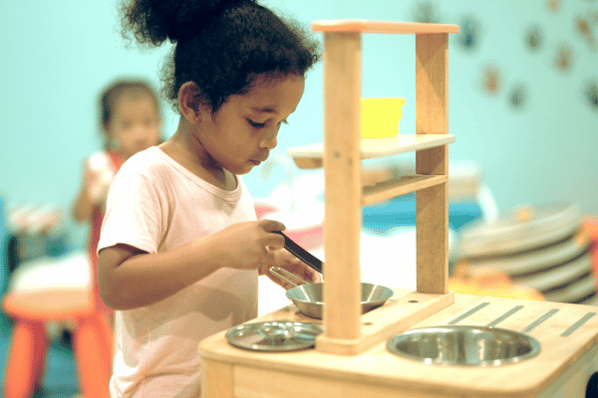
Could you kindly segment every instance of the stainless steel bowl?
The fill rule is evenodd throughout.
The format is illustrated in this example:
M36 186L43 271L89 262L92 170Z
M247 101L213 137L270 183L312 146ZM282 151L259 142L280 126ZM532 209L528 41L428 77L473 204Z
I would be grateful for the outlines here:
M504 329L473 326L440 326L409 330L395 336L388 341L387 347L390 352L405 358L422 362L428 364L434 364L458 366L497 366L515 363L535 357L541 350L540 343L532 337L518 332Z
M297 276L282 268L278 267L271 267L270 271L282 279L295 286L286 292L286 296L293 302L300 312L307 316L318 319L322 319L324 306L323 299L323 283L310 283L301 279ZM390 288L383 286L366 283L361 283L361 302L362 314L381 306L389 299L393 296L394 292ZM304 285L297 285L291 278L297 279L304 283Z
M316 283L297 286L287 291L286 295L295 305L299 310L303 314L313 318L319 319L323 319L323 310L324 306L323 299L323 283ZM363 314L383 305L394 293L390 288L383 286L366 283L361 283L361 306Z

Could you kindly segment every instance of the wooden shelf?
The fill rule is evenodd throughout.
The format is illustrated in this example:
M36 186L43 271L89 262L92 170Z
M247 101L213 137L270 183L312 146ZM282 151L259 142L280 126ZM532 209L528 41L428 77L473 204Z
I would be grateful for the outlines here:
M448 182L448 175L422 175L416 174L400 177L402 178L392 179L380 182L372 186L365 186L363 189L361 202L363 206L381 202L399 196Z
M455 141L454 135L446 134L398 134L397 136L389 138L383 138L361 139L360 143L361 159L367 159L374 158L427 149L444 145L451 143ZM323 143L317 143L304 146L290 148L286 151L293 159L298 167L304 169L312 169L322 167L322 161L324 149Z
M332 20L314 21L311 26L312 30L327 33L338 32L369 33L392 34L417 34L440 33L459 33L459 25L422 23L404 22L382 21L361 20L356 19L354 20Z

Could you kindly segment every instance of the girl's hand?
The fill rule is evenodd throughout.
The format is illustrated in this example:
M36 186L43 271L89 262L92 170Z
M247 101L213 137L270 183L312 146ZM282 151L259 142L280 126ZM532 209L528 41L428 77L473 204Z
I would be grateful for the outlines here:
M207 239L213 239L212 245L217 245L218 252L224 261L224 266L239 269L257 269L268 259L271 250L278 250L284 247L284 236L273 232L278 231L284 231L285 225L277 221L264 219L256 222L249 222L234 224L214 234L210 235Z
M311 268L286 250L285 248L280 250L270 250L270 254L265 262L259 267L259 274L268 276L272 281L281 286L286 290L293 288L294 286L275 275L270 271L270 267L278 267L283 268L304 280L310 283L317 283L321 282L321 277L319 273ZM299 280L297 284L302 284Z

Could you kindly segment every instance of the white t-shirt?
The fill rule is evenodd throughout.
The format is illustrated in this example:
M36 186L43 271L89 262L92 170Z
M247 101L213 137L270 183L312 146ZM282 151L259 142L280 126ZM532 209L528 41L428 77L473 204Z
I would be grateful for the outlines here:
M200 396L200 360L198 352L198 342L206 337L257 317L258 272L224 268L160 302L145 307L115 312L115 338L117 347L110 386L111 397L195 397ZM157 147L152 147L133 156L122 166L111 186L98 250L122 243L150 253L165 252L186 244L193 240L216 232L234 223L256 220L255 210L249 194L241 179L237 175L237 187L233 192L219 189L196 176L176 162Z

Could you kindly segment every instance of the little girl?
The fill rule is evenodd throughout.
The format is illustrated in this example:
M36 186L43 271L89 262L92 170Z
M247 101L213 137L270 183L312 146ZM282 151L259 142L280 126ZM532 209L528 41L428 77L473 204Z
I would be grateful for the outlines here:
M140 42L158 45L167 40L174 44L173 57L165 69L166 93L181 115L176 133L164 143L134 155L121 168L111 186L99 246L99 284L102 297L108 306L115 309L116 351L110 387L112 397L198 397L201 393L198 344L201 339L254 318L257 314L258 274L265 274L285 288L291 288L268 271L271 266L280 266L309 281L318 282L320 276L285 250L283 237L275 232L284 230L284 224L270 220L257 221L253 204L241 177L266 160L275 146L280 127L295 110L303 94L305 73L318 59L317 44L292 22L285 21L252 0L134 0L124 6L124 25Z
M137 152L158 144L160 139L161 119L157 95L149 85L142 81L119 80L110 85L101 95L100 102L101 130L104 136L105 149L94 153L85 160L83 167L84 173L82 186L72 209L73 218L79 222L89 222L91 226L88 246L89 256L93 271L92 285L96 310L110 317L112 312L101 300L97 284L97 269L98 263L97 248L102 220L104 216L107 195L109 186L116 173L125 160Z

